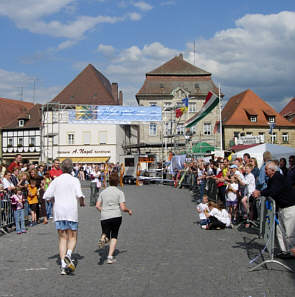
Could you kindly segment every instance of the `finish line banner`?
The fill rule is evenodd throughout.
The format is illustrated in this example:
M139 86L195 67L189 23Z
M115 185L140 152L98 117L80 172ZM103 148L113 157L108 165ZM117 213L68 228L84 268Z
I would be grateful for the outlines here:
M146 107L140 106L136 107L124 106L110 106L106 105L100 106L88 106L76 106L76 110L69 110L69 123L76 124L86 123L113 124L133 124L145 122L158 122L162 120L162 114L161 107L156 106Z

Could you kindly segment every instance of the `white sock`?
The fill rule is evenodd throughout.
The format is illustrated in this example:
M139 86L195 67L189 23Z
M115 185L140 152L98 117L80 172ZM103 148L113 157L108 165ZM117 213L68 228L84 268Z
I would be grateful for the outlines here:
M62 258L61 263L62 268L66 268L67 265L63 259Z
M108 259L113 259L113 256L108 256Z
M67 250L67 254L70 258L72 254L72 250Z

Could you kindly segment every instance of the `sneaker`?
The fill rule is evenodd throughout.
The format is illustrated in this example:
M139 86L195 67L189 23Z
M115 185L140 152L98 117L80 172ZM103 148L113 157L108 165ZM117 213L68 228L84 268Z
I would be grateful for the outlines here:
M21 232L23 233L27 233L27 231L25 230L23 231Z
M207 229L207 225L201 225L201 229Z
M107 264L112 264L116 262L116 259L112 258L109 258L108 256L107 260Z
M62 275L67 275L66 268L63 268L62 266L60 273Z
M23 233L21 232L17 232L17 235L21 235Z
M75 265L72 260L71 257L70 258L67 254L64 258L65 263L67 264L67 268L72 272L74 272L76 267L75 266Z

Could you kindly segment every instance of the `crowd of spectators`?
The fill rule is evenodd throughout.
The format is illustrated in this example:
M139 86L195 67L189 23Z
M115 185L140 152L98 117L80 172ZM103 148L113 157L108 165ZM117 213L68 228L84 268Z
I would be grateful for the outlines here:
M15 223L17 234L26 233L28 227L32 227L40 223L47 224L49 220L53 218L53 206L51 201L47 201L42 198L51 181L62 174L59 159L55 159L51 166L43 164L30 163L23 161L22 154L17 154L14 160L8 165L4 164L0 165L0 198L1 202L0 213L0 221L2 226L6 222ZM119 164L98 165L96 164L76 164L73 169L72 175L78 178L82 181L87 180L91 181L90 185L91 193L90 205L94 206L101 187L106 187L108 183L107 176L109 176L109 172L120 171ZM12 212L8 213L11 208Z

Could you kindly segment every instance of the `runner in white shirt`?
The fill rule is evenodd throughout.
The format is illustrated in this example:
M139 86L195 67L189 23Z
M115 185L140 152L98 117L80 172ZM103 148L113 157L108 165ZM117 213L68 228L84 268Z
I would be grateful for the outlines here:
M80 207L85 206L84 201L84 196L81 190L80 181L71 175L73 169L73 165L71 159L66 159L62 162L61 167L63 174L59 176L52 181L44 194L43 199L54 201L53 207L54 219L59 237L59 253L61 261L61 274L64 275L75 270L75 265L70 257L76 246L78 225L78 198L80 201Z

